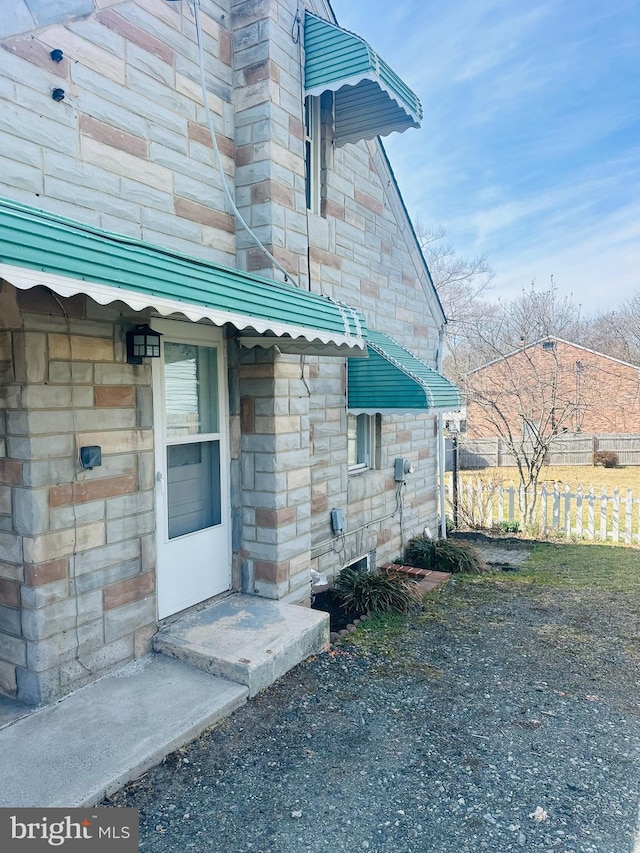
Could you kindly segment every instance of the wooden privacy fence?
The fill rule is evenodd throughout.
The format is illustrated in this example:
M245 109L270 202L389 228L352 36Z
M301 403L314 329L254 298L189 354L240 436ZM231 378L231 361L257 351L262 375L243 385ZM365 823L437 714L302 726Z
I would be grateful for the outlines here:
M538 490L538 496L532 523L534 530L543 536L556 535L583 540L609 541L622 544L640 544L640 497L634 497L631 488L596 491L593 487L586 489L579 485L574 492L568 485L564 488L543 484ZM508 486L484 482L477 477L458 482L458 516L460 521L473 527L491 528L496 526L506 528L517 521L521 532L529 527L520 511L519 488L512 483ZM453 515L453 483L450 475L447 479L448 514Z
M594 453L600 450L612 451L618 454L619 465L640 465L640 434L601 434L599 435L562 435L554 439L545 460L548 465L593 465ZM508 450L504 441L499 438L472 439L464 437L459 441L459 461L460 469L480 469L488 467L512 467L516 465L515 459ZM450 445L450 441L447 446L447 471L452 469Z

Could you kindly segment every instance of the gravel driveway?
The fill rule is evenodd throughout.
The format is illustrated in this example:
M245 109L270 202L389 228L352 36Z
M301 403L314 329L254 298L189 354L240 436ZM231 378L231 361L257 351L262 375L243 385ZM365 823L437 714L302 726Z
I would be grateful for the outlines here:
M141 808L141 851L222 853L352 853L453 853L525 851L568 853L633 853L640 800L640 693L638 677L640 595L566 591L519 584L499 575L476 583L454 582L429 598L425 612L377 629L370 623L331 652L304 663L227 720L114 797L111 803Z

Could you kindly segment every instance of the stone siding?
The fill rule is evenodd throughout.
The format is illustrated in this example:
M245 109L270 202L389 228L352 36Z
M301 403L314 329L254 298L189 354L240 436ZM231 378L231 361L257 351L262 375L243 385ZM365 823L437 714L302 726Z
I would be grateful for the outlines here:
M148 650L156 619L154 478L150 367L126 365L123 327L113 321L113 309L103 309L81 296L64 301L39 288L22 293L3 283L3 308L12 300L14 309L0 315L0 397L3 451L0 466L0 690L32 704L52 700L122 662ZM102 466L85 471L78 464L79 447L98 444L102 449Z
M266 597L294 601L309 599L311 487L309 443L309 395L298 357L278 355L276 350L258 348L244 352L240 366L241 474L243 525L241 556L245 574L250 578L252 591Z
M0 690L35 702L50 699L147 648L154 625L155 538L153 428L149 366L128 367L123 351L123 327L138 318L121 304L100 308L85 298L59 299L40 289L18 296L4 283L0 301ZM283 279L231 214L215 162L200 89L194 24L188 4L153 0L64 0L8 0L9 11L0 22L0 195L92 225L193 256ZM434 367L442 314L385 156L376 140L333 149L331 95L323 95L321 213L306 211L302 81L303 44L292 37L298 0L202 0L208 98L225 174L243 217L284 267L294 285L357 306L371 328L385 331ZM234 588L288 601L308 601L310 565L333 574L345 563L366 553L379 563L394 557L408 537L436 523L436 434L432 416L380 416L380 449L375 469L350 476L347 465L345 358L283 356L277 349L242 349L228 326L230 469ZM102 445L104 466L91 472L77 469L79 443ZM417 467L399 493L392 473L396 456L408 457ZM345 538L332 537L328 515L334 506L347 511ZM311 10L327 14L322 0L309 0ZM54 86L66 90L63 102L51 98ZM53 47L65 52L61 63L50 60Z
M224 193L209 138L200 86L193 20L185 4L154 0L111 3L99 0L61 0L50 15L36 11L51 3L29 1L35 15L8 15L15 29L0 41L3 86L0 90L0 194L83 222L228 265L235 265L235 224L225 207ZM210 106L224 170L233 187L235 168L234 118L229 22L231 4L208 1L202 3ZM58 65L48 55L54 47L62 50L65 58ZM51 99L52 88L63 88L66 96L60 103ZM8 1L18 11L17 0Z

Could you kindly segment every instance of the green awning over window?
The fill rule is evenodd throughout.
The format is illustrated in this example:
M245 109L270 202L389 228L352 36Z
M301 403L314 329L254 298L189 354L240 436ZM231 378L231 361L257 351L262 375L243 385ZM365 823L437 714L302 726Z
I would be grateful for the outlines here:
M369 330L367 340L368 359L348 359L348 409L355 413L418 413L460 410L461 396L457 387L391 338L380 332Z
M304 27L305 61L305 94L317 96L327 91L335 92L335 115L334 142L338 146L420 126L422 119L422 106L417 96L362 38L306 11Z
M84 293L101 304L122 301L138 312L151 307L164 317L178 312L194 322L205 318L217 325L229 323L241 330L248 329L284 341L295 341L301 353L313 350L303 342L313 343L320 354L364 355L366 329L362 318L355 309L322 296L304 291L292 285L276 282L165 249L125 236L110 233L8 200L0 199L0 278L22 289L43 285L64 296Z

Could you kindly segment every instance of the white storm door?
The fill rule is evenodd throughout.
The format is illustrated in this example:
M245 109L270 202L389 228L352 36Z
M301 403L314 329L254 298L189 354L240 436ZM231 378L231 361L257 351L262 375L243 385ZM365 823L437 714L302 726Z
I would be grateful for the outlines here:
M154 391L157 529L157 586L158 618L164 618L229 589L231 578L231 559L229 502L225 351L221 330L189 324L153 321L154 328L162 333L162 357L153 361Z

